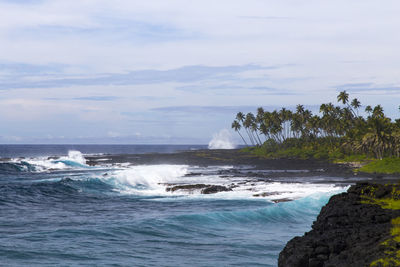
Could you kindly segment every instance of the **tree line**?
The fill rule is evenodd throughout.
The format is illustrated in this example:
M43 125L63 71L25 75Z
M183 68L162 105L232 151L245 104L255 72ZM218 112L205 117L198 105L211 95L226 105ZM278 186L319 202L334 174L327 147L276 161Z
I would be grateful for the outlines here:
M341 91L337 97L338 105L328 103L320 105L319 114L314 114L302 105L297 105L295 111L284 108L270 112L266 111L260 106L255 115L250 112L246 114L238 112L231 126L240 136L247 146L261 146L271 142L279 145L286 144L295 144L304 143L317 145L322 143L327 144L333 149L339 149L345 153L350 154L365 154L373 156L380 159L387 157L400 156L400 119L393 121L385 115L381 105L377 105L373 107L367 105L365 109L366 116L360 115L361 103L356 98L349 100L349 94L345 91Z

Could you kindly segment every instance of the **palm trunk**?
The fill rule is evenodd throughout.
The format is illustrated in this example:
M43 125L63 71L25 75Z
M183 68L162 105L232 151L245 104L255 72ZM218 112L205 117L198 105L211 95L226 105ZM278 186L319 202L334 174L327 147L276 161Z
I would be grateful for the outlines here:
M255 144L254 143L254 139L253 141L252 136L248 128L245 128L247 133L249 137L249 139L252 145L254 146Z
M237 131L240 136L242 139L245 145L248 147L248 145L243 137L239 131Z
M256 130L256 134L260 147L262 144L262 142Z

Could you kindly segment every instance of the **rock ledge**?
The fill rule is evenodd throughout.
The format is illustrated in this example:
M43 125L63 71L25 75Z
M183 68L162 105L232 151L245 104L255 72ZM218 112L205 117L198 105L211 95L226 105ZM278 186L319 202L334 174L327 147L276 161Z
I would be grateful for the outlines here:
M400 210L381 206L379 200L399 199L399 185L383 185L363 183L352 186L347 193L332 196L327 205L323 207L317 219L313 224L311 230L301 237L296 237L289 241L279 255L278 266L283 267L302 267L353 266L397 266L397 255L399 251L400 244L395 242L392 232L394 219L400 217ZM394 242L390 247L387 246L388 242ZM374 200L376 202L367 201L366 199ZM393 259L390 255L395 255Z

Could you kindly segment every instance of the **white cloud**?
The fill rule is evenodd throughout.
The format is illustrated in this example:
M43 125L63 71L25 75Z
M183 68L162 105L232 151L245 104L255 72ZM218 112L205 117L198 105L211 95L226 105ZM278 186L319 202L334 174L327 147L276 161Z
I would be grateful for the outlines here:
M352 83L369 83L377 85L374 92L390 92L380 90L380 85L400 86L398 73L400 58L398 51L400 40L397 27L400 23L400 4L393 0L379 2L371 0L340 1L298 1L232 0L210 1L159 0L139 1L118 0L114 1L98 0L46 0L20 2L0 1L0 104L8 112L0 116L0 123L7 123L9 136L44 135L73 137L118 134L124 137L140 131L141 137L165 133L170 136L209 137L220 128L229 127L231 116L218 113L208 125L206 119L186 113L179 122L154 109L165 107L194 106L208 107L275 105L313 104L335 100L337 90L336 85ZM258 66L280 66L274 69L262 69L243 70L233 73L216 72L216 76L190 80L195 70L176 73L176 69L202 65L206 67L247 66L252 64ZM396 90L392 90L390 95L371 98L359 91L353 93L363 102L370 104L379 101L391 110L400 100ZM142 77L138 73L148 70L147 82L138 82ZM165 73L176 77L164 79ZM197 128L198 123L203 123L203 129ZM59 128L48 131L54 124Z

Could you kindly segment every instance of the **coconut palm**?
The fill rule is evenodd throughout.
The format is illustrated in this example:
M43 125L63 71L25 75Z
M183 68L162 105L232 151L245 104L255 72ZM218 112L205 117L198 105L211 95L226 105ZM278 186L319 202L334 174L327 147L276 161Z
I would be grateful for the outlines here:
M369 105L367 105L365 109L366 112L368 113L372 113L372 107Z
M338 96L337 97L337 101L339 102L343 102L341 103L346 104L348 101L349 95L345 90L341 92L340 92Z
M241 123L243 123L245 117L243 113L242 112L238 112L236 116L236 120Z
M241 127L245 128L252 145L261 145L260 134L265 136L266 140L275 144L275 148L281 144L285 148L293 146L300 147L310 147L318 148L318 146L326 147L330 151L342 151L348 153L353 153L360 152L373 155L377 158L381 158L385 156L400 156L400 119L393 121L385 115L382 106L378 105L373 108L367 105L365 109L369 117L359 116L359 110L361 103L355 98L349 103L349 95L346 91L342 91L337 97L338 102L346 106L336 106L331 103L321 104L319 115L314 115L302 105L297 105L295 113L283 107L280 111L275 110L271 112L265 111L261 108L258 108L256 118L251 112L245 115L240 112L236 115L236 119L232 124L232 128L240 134ZM301 143L292 139L301 139Z
M247 143L243 137L240 132L241 127L240 123L236 120L235 119L232 123L231 128L233 129L239 134L246 146L248 146Z
M358 110L361 106L361 102L357 100L359 99L355 98L354 98L351 103L351 106L356 110L356 114L354 115L357 115L358 118Z
M296 106L296 112L300 114L302 114L304 111L304 106L299 104Z
M255 121L255 119L254 115L250 112L246 114L245 119L243 123L243 125L246 130L250 140L253 146L257 143L257 142L254 135L253 131L253 127L252 127Z
M372 112L372 116L375 117L384 117L383 108L382 109L381 105L376 105L378 106L375 106Z

